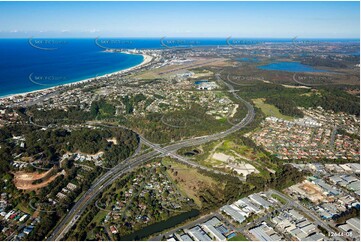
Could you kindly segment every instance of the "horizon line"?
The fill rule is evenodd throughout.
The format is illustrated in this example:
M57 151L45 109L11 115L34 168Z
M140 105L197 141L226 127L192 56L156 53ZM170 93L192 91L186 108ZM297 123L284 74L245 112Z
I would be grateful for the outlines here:
M50 37L42 37L30 36L28 37L0 37L0 39L31 39L29 38L40 39L48 38L55 39L85 39L106 38L124 38L145 39L153 39L170 38L168 39L179 38L190 39L194 38L201 39L226 39L230 38L235 39L243 39L241 38L248 39L287 39L291 40L302 39L336 39L334 40L341 39L360 40L360 37L296 37L298 36L290 37L237 37L229 36L225 37L213 36L202 37L192 36L191 37L187 36L154 36L149 37L120 36L119 37L113 36L100 36L92 37L88 36L80 37L60 37L58 36L54 37L48 36Z

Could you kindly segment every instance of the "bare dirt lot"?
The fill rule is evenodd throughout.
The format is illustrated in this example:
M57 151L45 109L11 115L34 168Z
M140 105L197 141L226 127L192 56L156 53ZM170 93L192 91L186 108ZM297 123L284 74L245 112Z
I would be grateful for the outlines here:
M321 189L314 184L310 182L306 181L304 183L300 185L300 188L307 193L308 196L311 201L318 202L324 201L325 198Z
M53 170L54 169L51 169L46 172L40 173L36 172L30 173L21 171L19 172L14 173L14 183L17 188L17 189L24 190L35 190L46 186L53 181L60 175L63 173L61 172L60 172L52 176L50 176L50 175ZM42 179L42 182L37 183L36 185L32 183L41 179Z

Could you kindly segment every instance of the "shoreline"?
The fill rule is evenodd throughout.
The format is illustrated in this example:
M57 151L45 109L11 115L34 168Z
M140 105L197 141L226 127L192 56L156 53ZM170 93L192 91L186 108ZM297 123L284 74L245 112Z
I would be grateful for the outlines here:
M47 92L46 95L50 92L55 91L59 88L64 87L85 83L96 80L98 78L105 78L111 76L125 73L133 70L149 63L152 61L153 57L149 55L145 54L134 54L126 52L120 52L124 54L137 55L141 55L143 56L143 60L140 64L121 70L109 73L103 74L105 75L97 76L77 81L69 83L62 84L51 87L44 88L42 89L25 92L18 93L14 94L9 94L4 96L0 96L0 101L4 100L5 99L13 99L16 97L26 97L27 95L34 94L42 92Z

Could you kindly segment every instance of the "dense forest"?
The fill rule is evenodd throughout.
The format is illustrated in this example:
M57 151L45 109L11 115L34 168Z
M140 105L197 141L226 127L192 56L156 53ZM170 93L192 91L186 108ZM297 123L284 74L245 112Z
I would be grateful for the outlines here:
M308 108L310 107L314 108L320 106L326 110L331 110L335 112L343 112L360 116L360 101L358 96L347 93L340 87L331 87L323 86L316 89L305 89L287 88L279 85L264 83L255 86L243 87L241 91L240 96L244 97L248 100L258 98L266 98L266 102L277 106L283 114L287 113L299 115L299 113L295 113L294 107L297 106Z
M128 114L132 114L134 110L134 108L138 103L147 99L143 94L138 94L132 97L126 96L122 98L122 101L125 107L125 113Z
M4 172L8 171L10 162L14 160L11 154L23 153L26 156L32 156L39 159L40 158L50 163L54 161L58 161L59 157L66 152L81 152L90 154L94 154L100 151L105 151L105 159L107 159L118 162L128 157L138 146L138 137L134 132L121 128L99 128L95 129L85 128L80 128L69 131L64 129L45 130L30 126L22 126L17 125L4 127L0 131L1 135L0 146L0 170ZM22 134L25 138L25 147L18 146L10 137L16 136ZM107 141L107 139L116 138L117 144Z
M165 143L174 140L180 140L185 137L200 136L212 133L216 133L224 130L230 127L230 124L223 120L217 120L205 112L208 110L199 105L193 105L188 109L169 112L163 115L158 113L150 113L143 119L128 117L124 124L132 127L144 135L148 140L158 143Z
M280 190L297 183L302 181L306 173L301 172L297 169L290 165L286 164L280 166L278 170L274 173L269 172L267 175L253 173L247 176L246 181L247 182L243 182L235 176L231 176L227 175L212 173L204 170L199 170L201 173L214 178L216 181L220 181L225 183L225 187L222 192L222 196L217 195L213 194L211 190L206 190L202 192L201 196L206 205L205 207L202 207L202 211L206 211L210 209L213 209L227 203L235 201L241 198L249 195L253 193L265 190L269 188L279 189Z
M27 113L32 117L33 122L39 125L43 125L70 124L77 124L82 123L86 121L94 119L97 116L93 113L84 111L77 107L70 107L67 111L59 109L43 110L39 110L34 107L27 109Z
M348 65L355 65L360 63L360 56L358 55L347 55L342 57L342 60L339 56L335 55L329 55L325 56L321 56L323 57L315 56L306 56L301 58L301 63L304 64L314 66L320 66L334 68L347 68Z
M294 117L302 118L303 116L303 114L301 110L299 110L295 104L296 103L290 102L290 101L280 97L270 97L266 99L266 101L267 103L272 104L278 108L283 115L286 115Z
M80 108L81 104L75 104L75 107L68 107L67 110L59 109L42 110L38 110L35 106L27 109L19 109L17 113L21 114L26 122L31 116L31 120L37 125L43 126L61 124L77 124L96 119L101 119L114 117L116 110L114 105L102 99L103 100L93 101L90 106L90 111L86 111Z
M319 57L315 56L310 56L308 57L304 57L301 62L302 64L314 66L321 66L335 68L346 68L347 66L344 62L339 60L335 60L332 56L328 56L324 58ZM356 62L356 59L355 60Z
M99 100L101 101L96 101L92 102L90 109L90 113L91 117L99 117L97 116L106 117L110 117L114 116L116 111L114 106L110 104L103 100Z

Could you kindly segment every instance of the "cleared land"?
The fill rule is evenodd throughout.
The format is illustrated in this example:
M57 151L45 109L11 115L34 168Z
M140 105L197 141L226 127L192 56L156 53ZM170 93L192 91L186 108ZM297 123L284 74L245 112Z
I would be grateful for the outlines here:
M290 121L294 119L293 117L284 115L280 113L279 109L273 105L265 103L265 99L261 98L257 98L259 99L252 99L253 102L256 106L257 107L261 109L263 113L267 116L272 116L278 118L279 118Z
M35 190L46 186L53 181L59 176L63 173L61 172L60 172L52 176L50 176L50 175L53 170L54 169L50 169L50 170L46 172L40 173L35 172L31 173L22 172L22 171L14 173L14 183L17 188L17 189L24 190ZM33 183L40 180L41 178L41 182L34 184Z
M201 192L207 189L211 190L215 193L220 192L224 186L224 184L217 182L210 177L202 174L196 169L187 167L187 166L179 163L167 160L164 160L163 163L165 165L170 165L171 167L167 169L167 172L170 177L175 183L182 193L183 193L190 198L193 199L196 204L200 207L202 207L202 203L200 198Z

